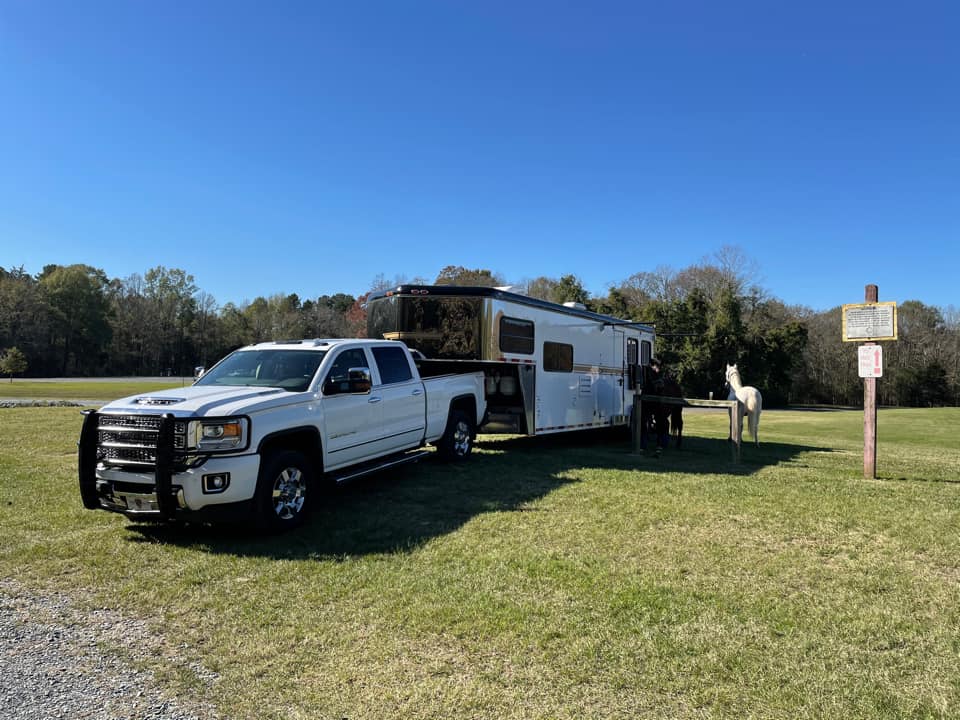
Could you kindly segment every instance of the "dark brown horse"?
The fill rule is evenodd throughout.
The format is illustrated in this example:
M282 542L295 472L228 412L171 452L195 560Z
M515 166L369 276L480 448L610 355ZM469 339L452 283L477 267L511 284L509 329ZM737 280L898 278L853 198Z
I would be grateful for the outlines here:
M640 442L642 450L646 448L648 435L652 433L656 439L657 451L668 446L671 432L676 436L676 447L681 447L683 423L681 405L661 402L654 400L647 400L645 396L656 396L682 399L683 394L679 384L668 371L660 369L655 360L652 365L644 368L643 396L641 400L641 423Z

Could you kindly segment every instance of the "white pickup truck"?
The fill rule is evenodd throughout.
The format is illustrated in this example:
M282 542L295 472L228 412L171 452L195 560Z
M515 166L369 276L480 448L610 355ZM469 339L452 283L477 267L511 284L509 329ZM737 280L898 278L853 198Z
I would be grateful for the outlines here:
M119 512L136 519L217 521L221 519L248 520L265 529L278 530L299 525L323 487L424 456L426 443L436 444L439 454L454 461L467 458L485 412L483 372L454 374L422 379L409 349L398 341L318 340L261 343L243 348L225 357L189 387L127 397L85 413L78 454L80 492L85 508Z

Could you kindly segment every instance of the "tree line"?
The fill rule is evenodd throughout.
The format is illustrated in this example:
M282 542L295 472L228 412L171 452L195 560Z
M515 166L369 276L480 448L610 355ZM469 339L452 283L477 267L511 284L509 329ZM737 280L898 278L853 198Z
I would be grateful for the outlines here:
M220 306L185 270L160 266L123 279L109 278L103 270L86 265L48 265L36 276L21 268L0 269L0 373L33 376L190 375L196 365L208 366L237 347L260 341L308 337L363 337L367 329L364 302L368 293L404 283L507 286L506 278L490 270L448 265L434 278L375 277L367 291L357 296L340 292L302 300L297 294L278 294ZM738 363L745 382L761 389L767 406L791 404L860 405L863 385L857 373L856 343L841 343L841 308L819 311L785 304L759 286L757 266L736 247L724 247L712 256L685 268L659 267L651 271L640 271L610 286L605 296L592 296L573 273L556 278L542 276L513 283L513 290L554 302L577 302L596 312L656 325L657 353L690 397L722 394L725 363ZM960 315L955 308L939 308L912 300L898 304L899 341L884 344L884 377L878 384L879 402L893 406L960 405Z

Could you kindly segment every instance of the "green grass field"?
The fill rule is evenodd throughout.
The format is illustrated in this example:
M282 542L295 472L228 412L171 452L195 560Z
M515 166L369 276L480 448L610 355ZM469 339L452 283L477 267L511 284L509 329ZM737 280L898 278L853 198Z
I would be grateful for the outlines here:
M110 400L138 393L177 388L182 387L182 381L178 380L169 382L130 381L129 382L113 381L80 380L63 382L16 380L14 382L0 381L0 398L56 399L63 400Z
M687 447L659 458L631 456L627 438L595 435L529 439L482 437L477 453L466 465L422 464L355 483L337 492L304 529L284 536L257 539L237 530L138 526L120 516L82 510L76 485L75 446L81 417L75 408L0 409L0 573L29 589L65 591L83 605L112 607L147 621L168 641L152 666L172 691L210 698L230 718L953 718L960 708L960 409L880 411L877 481L862 478L862 413L842 411L765 412L759 449L745 444L742 464L730 464L725 413L687 413ZM195 660L219 676L206 688L186 667Z

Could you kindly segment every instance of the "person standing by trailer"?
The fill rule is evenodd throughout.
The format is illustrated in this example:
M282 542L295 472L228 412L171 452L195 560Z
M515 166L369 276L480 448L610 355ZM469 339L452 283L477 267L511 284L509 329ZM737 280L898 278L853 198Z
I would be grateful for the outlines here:
M467 370L483 370L488 412L480 431L537 435L584 429L627 425L631 420L634 379L633 366L649 364L656 334L651 326L595 313L577 303L557 304L521 295L504 288L406 285L374 294L367 299L368 337L401 340L429 358L418 362L421 373L427 376Z
M645 412L650 419L656 438L657 449L666 447L669 439L669 421L666 406L658 402L649 402L644 404L650 406L649 413ZM664 378L661 372L662 367L659 358L651 358L644 394L657 395L664 395ZM641 447L646 448L645 433L641 436ZM644 430L649 429L646 424Z
M655 433L657 450L668 447L670 434L676 435L676 447L680 447L682 443L682 432L683 424L682 413L683 405L671 404L657 400L643 400L640 441L641 449L646 449L647 437L650 432ZM652 358L644 374L643 395L648 396L674 398L683 398L682 390L670 371L664 366L658 358Z

